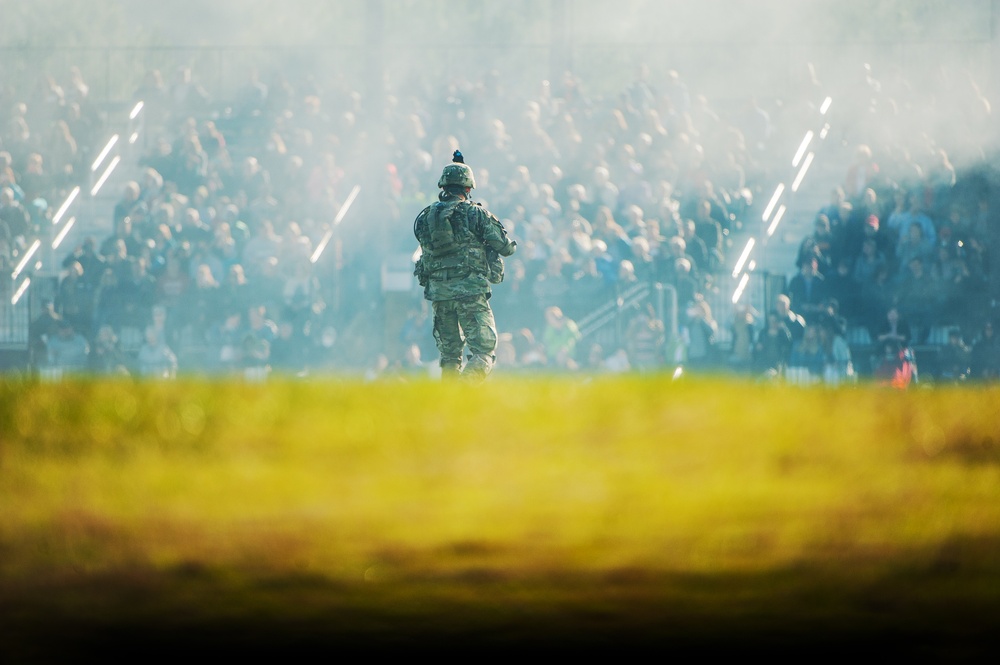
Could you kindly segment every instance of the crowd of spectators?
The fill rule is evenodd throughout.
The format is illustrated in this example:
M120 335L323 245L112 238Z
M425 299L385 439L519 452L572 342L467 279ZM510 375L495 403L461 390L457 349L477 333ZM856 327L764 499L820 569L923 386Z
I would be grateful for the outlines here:
M919 379L918 367L924 365L926 379L951 382L972 379L995 380L1000 374L1000 350L991 334L996 315L996 297L991 284L991 247L998 201L985 165L959 173L942 147L929 150L924 161L910 160L901 169L898 163L884 164L868 144L860 144L843 180L832 187L830 201L816 212L812 229L799 246L794 275L788 280L784 296L789 310L802 321L787 325L791 342L789 352L767 362L770 370L805 369L810 377L842 382L860 370L854 365L865 364L864 372L886 382L908 384ZM818 355L808 351L817 345L826 350Z
M152 374L270 370L297 372L431 364L429 318L418 291L413 289L413 315L396 343L380 349L378 266L390 252L414 250L410 219L432 196L439 168L452 150L462 146L476 170L476 197L498 213L522 247L497 295L496 307L505 343L515 336L538 338L542 365L572 370L625 351L555 347L550 326L563 319L576 331L576 319L639 283L669 282L692 298L710 285L752 195L751 177L761 168L740 127L723 120L672 71L658 91L645 69L612 100L587 98L582 84L569 74L559 86L542 85L535 96L507 95L494 77L451 84L451 90L389 91L384 125L367 122L358 92L345 88L323 89L309 76L296 83L278 76L266 83L253 74L233 99L216 99L183 67L168 81L152 70L134 94L143 104L145 146L105 223L111 233L84 232L65 255L54 301L32 324L33 363L65 368ZM74 163L61 163L44 184L39 176L58 150L35 131L71 114L67 86L49 78L48 93L17 102L4 127L22 127L24 144L5 134L11 165L4 196L18 205L36 205L39 220L5 224L15 257L56 201L83 179L97 139L92 128ZM379 178L366 194L379 203L362 209L364 234L339 233L318 261L311 261L357 174L372 168L373 143L388 145ZM72 358L59 347L65 335L75 350ZM373 127L390 135L369 140ZM653 365L654 357L634 358L637 364ZM75 71L76 91L87 86ZM745 120L767 122L764 113Z
M718 109L676 71L654 73L642 66L613 96L588 96L587 82L571 72L532 91L506 90L498 75L450 82L442 89L416 81L387 91L379 118L367 112L363 95L340 82L322 86L314 76L250 75L234 95L222 99L198 83L195 71L182 66L168 79L151 69L134 94L143 104L143 149L104 224L92 224L63 258L56 296L31 324L32 364L68 370L158 376L206 372L261 377L272 371L300 374L361 370L368 376L432 373L435 362L428 310L418 289L412 289L405 321L391 328L378 278L386 256L415 250L411 219L434 195L439 170L453 150L461 147L477 176L474 197L498 214L520 246L493 298L501 336L499 355L510 371L540 368L561 371L656 371L681 364L698 371L723 369L781 376L792 366L835 381L852 377L848 329L861 325L881 342L889 311L898 313L913 334L899 349L926 340L934 325L954 325L975 359L963 375L995 376L996 350L984 351L991 336L980 294L990 267L986 234L996 204L981 180L962 179L940 148L929 165L893 156L892 169L864 144L800 250L797 273L769 312L740 306L731 325L710 307L716 276L728 269L732 245L757 194L770 185L767 158L780 119L753 100ZM69 189L84 179L102 128L80 71L72 69L66 82L48 78L37 92L4 100L0 154L0 260L8 265ZM665 284L677 295L677 338L648 300L638 301L611 340L588 339L579 325L591 312L648 284ZM367 185L354 224L331 225L358 179ZM720 326L732 326L731 346L719 347Z
M828 180L830 199L813 212L783 290L765 314L742 308L734 316L730 367L748 367L764 376L782 376L791 381L839 383L863 376L901 388L920 382L994 381L1000 376L1000 347L992 334L998 315L995 267L991 264L997 248L997 219L1000 207L995 146L991 145L993 115L991 104L968 72L948 72L941 68L935 85L922 90L897 73L885 81L877 81L869 68L864 87L863 121L847 129L839 142L844 151L839 178Z

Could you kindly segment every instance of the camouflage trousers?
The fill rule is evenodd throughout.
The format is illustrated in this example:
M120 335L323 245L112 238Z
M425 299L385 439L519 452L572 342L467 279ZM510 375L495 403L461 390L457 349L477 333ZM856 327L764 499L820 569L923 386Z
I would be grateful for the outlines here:
M465 298L433 302L434 321L433 326L433 336L441 358L440 362L443 377L460 376L475 380L484 380L490 373L495 363L495 353L498 337L493 313L486 293ZM462 358L466 344L471 354L463 371Z

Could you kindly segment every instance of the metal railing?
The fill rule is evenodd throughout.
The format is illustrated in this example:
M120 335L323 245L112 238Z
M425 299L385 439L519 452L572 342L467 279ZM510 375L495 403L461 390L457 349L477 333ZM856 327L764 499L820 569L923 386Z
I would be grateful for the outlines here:
M636 313L647 305L651 305L656 318L662 321L666 335L665 343L675 340L678 334L678 310L676 289L672 285L659 283L641 282L626 290L613 299L606 302L578 321L581 339L591 338L602 344L620 345L624 343L626 331L629 323Z
M14 350L21 351L27 349L29 341L30 316L29 299L25 297L18 284L9 273L0 278L0 350Z

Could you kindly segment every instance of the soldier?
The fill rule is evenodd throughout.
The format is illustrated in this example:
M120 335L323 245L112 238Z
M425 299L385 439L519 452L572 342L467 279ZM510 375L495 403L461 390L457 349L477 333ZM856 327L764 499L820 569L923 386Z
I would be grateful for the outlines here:
M470 192L475 186L474 174L460 151L455 150L452 163L445 167L439 180L439 201L421 210L414 223L414 233L420 245L420 255L416 262L414 273L433 307L433 334L439 354L443 376L462 376L482 381L494 367L498 337L493 313L490 305L491 285L503 280L503 257L513 255L517 243L509 239L499 219L480 204L469 200ZM462 358L466 343L471 353L463 371Z

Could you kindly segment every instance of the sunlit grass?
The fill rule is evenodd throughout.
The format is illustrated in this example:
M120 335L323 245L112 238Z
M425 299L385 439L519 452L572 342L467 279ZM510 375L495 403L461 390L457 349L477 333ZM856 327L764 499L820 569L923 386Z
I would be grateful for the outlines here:
M836 613L852 607L856 596L896 578L891 592L931 604L945 597L991 602L1000 597L1000 388L990 387L902 392L871 386L830 389L647 378L495 380L479 387L431 382L272 381L266 384L108 381L53 384L0 383L0 592L16 598L46 588L55 602L69 602L70 590L92 583L113 594L117 585L152 585L150 613L200 598L201 612L236 611L227 602L305 614L322 606L420 614L429 602L461 607L465 621L489 623L490 612L585 605L611 614L628 605L633 621L670 599L705 613L737 613L779 596L786 609ZM283 579L289 587L260 587ZM329 584L338 592L314 596Z

